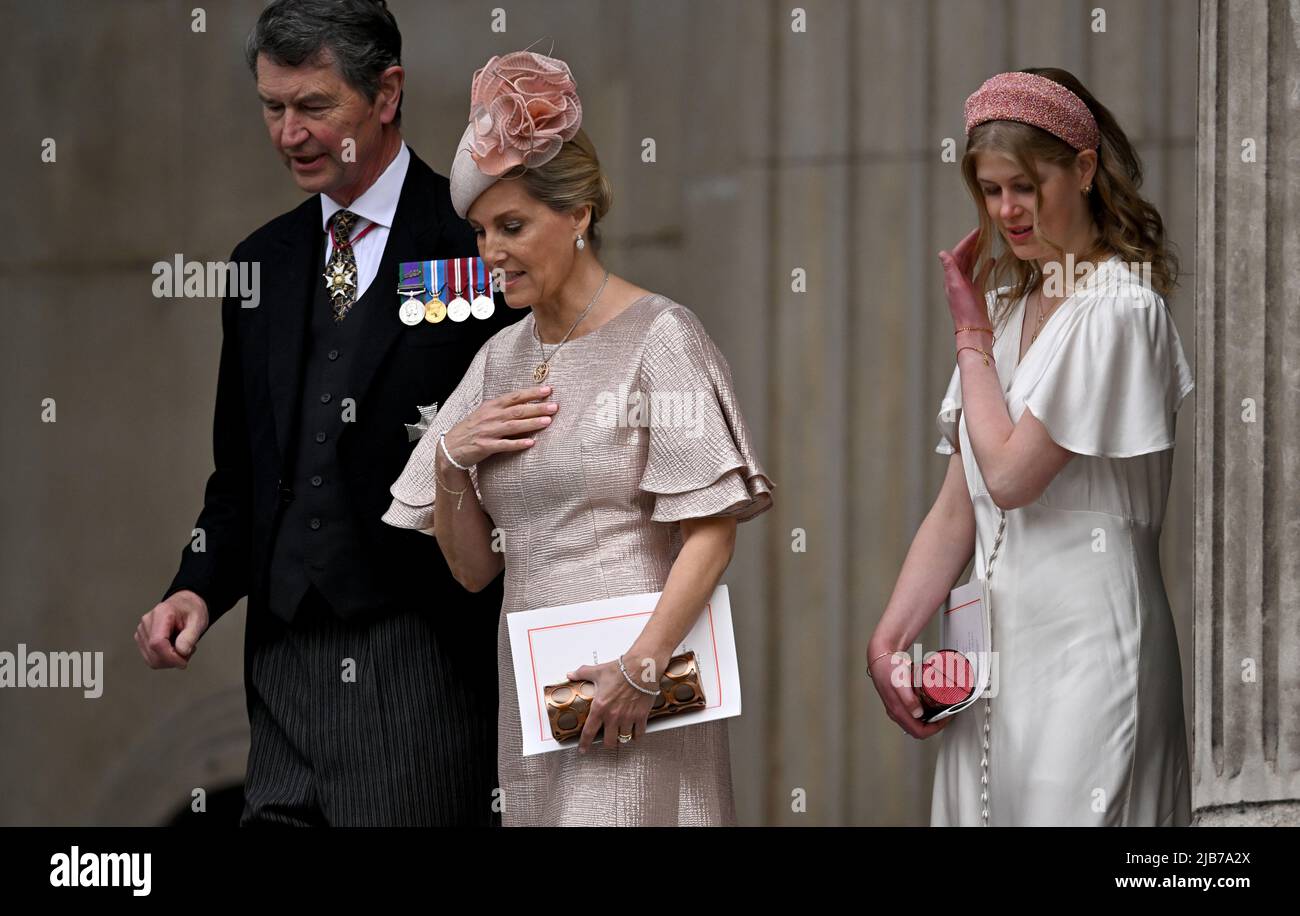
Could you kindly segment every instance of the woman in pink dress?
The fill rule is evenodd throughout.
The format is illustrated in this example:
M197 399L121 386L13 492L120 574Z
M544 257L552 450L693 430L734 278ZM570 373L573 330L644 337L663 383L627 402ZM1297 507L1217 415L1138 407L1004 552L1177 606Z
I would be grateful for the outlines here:
M452 203L477 233L481 256L503 278L506 301L513 308L532 306L531 314L499 332L480 349L455 393L441 406L392 489L395 499L384 520L435 534L454 576L475 591L505 570L505 597L499 627L499 775L505 825L727 825L735 822L726 719L644 733L654 695L630 675L650 667L659 673L699 615L731 558L737 525L771 506L771 483L753 453L726 361L690 309L606 272L597 258L598 222L610 206L610 192L591 143L580 128L581 106L565 63L527 51L491 59L473 78L470 121L451 172ZM524 757L506 616L517 611L648 592L663 592L642 633L619 659L574 668L572 676L596 682L596 700L578 748ZM644 423L614 423L609 401L626 391L650 412ZM690 406L690 416L657 415L655 403Z

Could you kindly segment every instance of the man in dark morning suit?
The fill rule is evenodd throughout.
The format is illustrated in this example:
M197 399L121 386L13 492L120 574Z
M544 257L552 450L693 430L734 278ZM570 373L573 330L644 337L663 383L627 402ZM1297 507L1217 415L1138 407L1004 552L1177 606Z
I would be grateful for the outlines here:
M447 179L433 172L401 139L400 32L382 0L275 0L261 14L246 47L271 139L308 200L258 229L235 248L231 261L259 265L261 288L256 308L226 296L214 426L215 463L192 540L161 603L143 617L135 635L142 654L152 667L186 667L203 632L242 597L248 597L243 666L251 735L242 824L415 825L487 825L499 822L496 786L496 635L502 580L473 595L454 581L433 538L381 522L413 445L406 428L452 392L483 341L524 312L498 304L491 317L405 323L399 317L398 264L477 255L475 236L451 207Z

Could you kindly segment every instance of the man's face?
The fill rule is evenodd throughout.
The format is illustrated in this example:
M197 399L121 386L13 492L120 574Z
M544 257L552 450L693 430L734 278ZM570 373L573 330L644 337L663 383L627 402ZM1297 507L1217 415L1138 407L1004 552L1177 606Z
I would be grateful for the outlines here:
M358 184L371 158L379 152L381 125L392 120L395 105L388 104L383 90L371 104L360 92L347 84L327 50L316 61L292 67L278 65L262 54L257 59L257 87L269 136L301 190L311 193L325 193L330 195Z

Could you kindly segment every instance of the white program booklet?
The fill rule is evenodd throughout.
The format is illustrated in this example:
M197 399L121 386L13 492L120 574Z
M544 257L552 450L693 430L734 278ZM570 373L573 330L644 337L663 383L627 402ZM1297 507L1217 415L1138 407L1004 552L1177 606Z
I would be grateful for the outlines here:
M631 647L655 608L661 593L649 593L511 613L507 617L522 728L524 756L578 747L576 738L560 744L553 738L544 702L544 687L567 681L566 674L580 667L612 661ZM740 682L727 586L719 585L674 655L694 650L700 670L700 679L707 705L701 709L650 720L646 730L650 732L734 716L741 714ZM629 665L629 671L635 678L639 672Z
M994 660L992 656L988 595L984 580L978 579L952 590L946 603L941 607L940 648L954 650L966 656L973 668L975 688L967 698L960 703L927 717L925 721L934 722L956 714L978 700L989 686Z

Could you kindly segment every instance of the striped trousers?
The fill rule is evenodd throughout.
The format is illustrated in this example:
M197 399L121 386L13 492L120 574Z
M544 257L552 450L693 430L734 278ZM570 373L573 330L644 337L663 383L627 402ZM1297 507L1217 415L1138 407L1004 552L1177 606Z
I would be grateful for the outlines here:
M496 721L495 620L471 631L440 627L437 612L426 607L355 620L339 619L313 587L288 625L268 611L248 615L245 643L245 680L251 736L241 825L426 826L488 826L500 823L496 773Z

